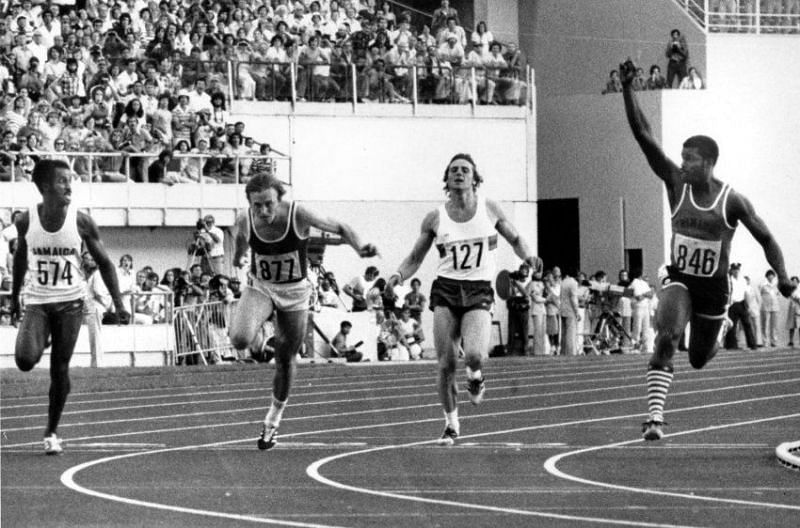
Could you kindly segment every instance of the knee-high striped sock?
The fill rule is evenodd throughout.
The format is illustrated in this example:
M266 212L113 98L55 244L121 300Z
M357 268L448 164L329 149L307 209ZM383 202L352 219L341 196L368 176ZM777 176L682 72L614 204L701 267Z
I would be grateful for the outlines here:
M663 422L663 412L667 393L673 378L673 369L670 367L656 368L651 366L646 375L648 401L649 419L655 421Z

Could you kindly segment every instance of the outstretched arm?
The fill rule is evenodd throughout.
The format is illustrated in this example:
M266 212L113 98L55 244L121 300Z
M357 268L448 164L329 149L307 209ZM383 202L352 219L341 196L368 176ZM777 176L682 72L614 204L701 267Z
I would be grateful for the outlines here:
M785 266L784 258L780 246L764 222L756 213L750 201L740 194L732 192L728 202L729 218L736 219L742 223L763 248L766 259L777 275L779 289L782 295L789 297L796 288L789 279Z
M235 223L236 230L235 241L235 247L233 263L237 267L242 267L245 265L243 261L244 257L248 254L249 247L248 238L248 211L246 210L238 214Z
M78 225L79 233L87 249L96 262L104 283L108 290L111 296L117 313L120 318L120 322L125 323L129 322L130 314L124 305L122 300L115 268L107 253L101 240L97 226L91 217L83 213L78 212Z
M424 260L435 239L435 231L438 221L438 215L437 211L431 211L423 220L420 234L414 244L410 253L402 262L398 268L397 272L390 277L387 282L387 287L393 288L415 274Z
M508 242L512 247L516 255L525 262L529 264L532 270L537 271L542 271L543 263L541 259L532 253L526 241L518 232L515 227L506 217L503 211L496 202L487 199L487 207L497 217L496 229Z
M360 238L354 230L347 224L338 220L328 217L324 217L319 215L298 204L296 212L296 217L300 226L310 227L314 227L323 231L339 235L348 244L363 258L378 256L378 249L372 244L362 244Z
M657 176L664 181L670 194L670 203L672 203L672 194L677 195L677 190L681 183L679 167L667 157L653 135L650 125L640 107L632 85L634 79L636 75L636 66L629 60L620 65L620 77L623 88L623 95L628 123L638 144L645 155L650 166Z

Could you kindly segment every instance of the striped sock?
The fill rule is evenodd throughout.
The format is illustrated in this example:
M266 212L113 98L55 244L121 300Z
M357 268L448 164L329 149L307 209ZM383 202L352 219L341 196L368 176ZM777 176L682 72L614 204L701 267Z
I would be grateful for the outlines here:
M663 412L667 393L673 378L673 369L670 367L658 368L650 367L646 375L648 402L649 419L653 421L663 422Z

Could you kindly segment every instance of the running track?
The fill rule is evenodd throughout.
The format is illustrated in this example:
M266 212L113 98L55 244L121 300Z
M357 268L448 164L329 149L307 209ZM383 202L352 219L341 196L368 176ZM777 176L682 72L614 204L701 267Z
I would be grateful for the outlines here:
M268 398L269 367L257 366L242 372L240 381L201 386L83 393L75 385L59 430L67 446L62 457L44 457L40 447L47 397L2 398L2 527L240 527L257 525L311 527L416 527L639 526L798 527L800 516L800 475L777 464L773 450L779 443L800 438L800 353L788 350L755 353L723 352L705 369L695 372L681 356L666 411L668 437L657 443L643 443L639 431L644 409L643 356L492 359L486 364L487 396L482 406L460 405L462 435L456 448L434 446L444 423L435 393L435 366L430 363L301 366L282 426L279 447L260 453L254 445Z

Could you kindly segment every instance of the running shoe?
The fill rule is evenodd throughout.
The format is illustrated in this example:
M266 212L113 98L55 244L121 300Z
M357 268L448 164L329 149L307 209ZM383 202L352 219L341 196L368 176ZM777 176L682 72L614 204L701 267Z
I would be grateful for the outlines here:
M46 455L58 455L62 453L63 449L61 445L61 440L55 434L51 434L50 436L43 439L44 450Z
M665 424L665 422L653 420L648 421L643 423L642 428L643 438L648 441L659 440L663 438L664 434L662 428Z
M265 424L263 428L260 436L257 442L258 450L267 450L273 448L277 443L278 430L277 427L269 426Z
M485 390L484 377L477 379L469 380L467 384L467 391L468 391L470 400L473 405L477 405L482 402Z
M441 446L454 446L455 442L458 437L458 432L449 425L447 425L444 430L442 436L437 440L437 444Z

